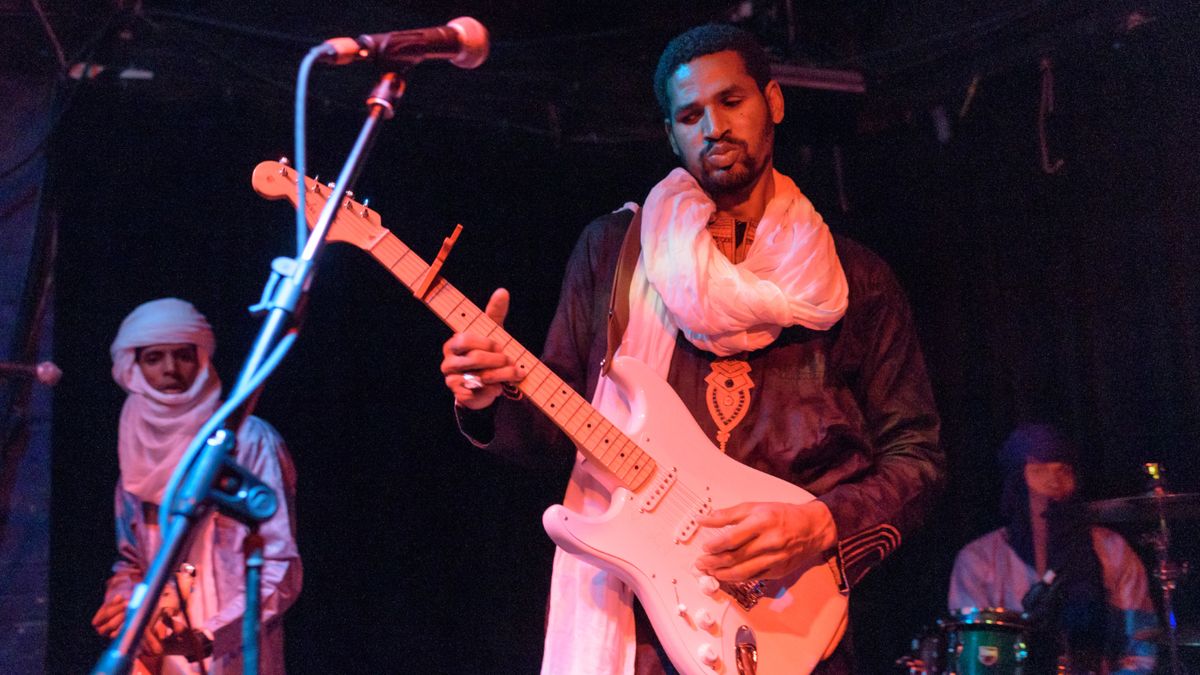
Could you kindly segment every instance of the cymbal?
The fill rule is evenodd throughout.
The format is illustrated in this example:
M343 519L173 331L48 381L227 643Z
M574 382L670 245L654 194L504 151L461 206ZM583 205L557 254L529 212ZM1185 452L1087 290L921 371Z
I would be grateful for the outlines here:
M1179 626L1176 630L1176 639L1179 646L1195 647L1200 646L1200 626ZM1135 640L1153 642L1164 645L1169 643L1169 636L1163 628L1153 627L1136 631L1133 636Z
M1052 509L1047 515L1051 517L1057 516L1080 519L1088 522L1101 523L1152 523L1157 521L1160 513L1169 520L1181 520L1200 519L1200 493L1178 493L1158 496L1148 495L1115 498L1063 505Z

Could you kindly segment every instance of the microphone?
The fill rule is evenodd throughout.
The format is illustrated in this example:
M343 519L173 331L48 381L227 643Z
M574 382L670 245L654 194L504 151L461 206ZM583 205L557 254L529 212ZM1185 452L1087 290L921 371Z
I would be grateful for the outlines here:
M444 59L461 68L472 69L482 64L489 54L489 38L487 29L472 17L459 17L440 27L413 29L373 34L364 34L354 38L342 37L326 40L323 44L326 50L320 61L336 65L343 65L356 61L372 59L386 63L403 63L412 65L428 59Z
M58 383L62 376L62 371L53 362L45 361L37 364L29 364L0 362L0 379L22 377L36 378L40 383L52 387Z

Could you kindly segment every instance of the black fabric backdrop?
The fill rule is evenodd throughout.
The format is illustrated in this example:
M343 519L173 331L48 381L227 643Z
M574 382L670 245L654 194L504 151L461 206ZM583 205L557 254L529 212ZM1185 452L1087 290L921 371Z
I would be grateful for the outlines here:
M925 107L869 133L854 133L854 121L874 114L858 102L788 90L791 113L780 132L779 166L796 177L834 228L870 245L894 266L913 302L944 422L950 486L928 526L864 583L854 597L855 637L866 672L885 672L918 629L941 614L950 566L957 547L998 523L994 450L1015 422L1043 418L1060 423L1085 448L1084 486L1092 497L1136 493L1140 461L1162 460L1177 490L1198 489L1200 426L1200 211L1196 106L1200 99L1194 26L1164 26L1058 61L1057 108L1048 125L1050 153L1066 162L1053 177L1040 171L1036 126L1039 80L1036 62L985 78L965 118L954 116L963 100L946 100L954 135L941 144ZM436 366L446 331L385 272L358 251L333 246L322 262L303 336L262 397L257 413L281 429L300 468L299 541L306 571L303 595L287 618L291 672L535 672L552 547L539 526L540 511L559 498L563 476L527 474L472 448L457 436ZM76 102L53 148L52 202L62 221L56 356L69 375L56 391L50 671L80 672L104 645L88 628L111 560L111 489L116 476L116 421L122 396L109 377L107 348L123 315L138 303L168 294L191 299L218 329L217 367L231 382L258 325L244 310L257 299L272 257L289 253L291 210L256 198L248 183L254 163L288 153L292 120L284 96L272 104L229 97L175 100L140 95L136 86L90 88ZM473 121L402 114L383 136L357 189L398 236L429 258L456 221L467 227L444 274L480 303L497 284L514 291L510 332L538 346L553 311L561 271L575 237L588 219L641 196L673 164L665 142L584 143ZM359 112L332 108L313 113L311 171L332 177L357 128ZM834 178L835 144L842 155L845 211ZM412 87L436 88L442 70L430 69ZM628 103L653 118L648 97ZM1185 597L1183 612L1199 620L1193 597Z

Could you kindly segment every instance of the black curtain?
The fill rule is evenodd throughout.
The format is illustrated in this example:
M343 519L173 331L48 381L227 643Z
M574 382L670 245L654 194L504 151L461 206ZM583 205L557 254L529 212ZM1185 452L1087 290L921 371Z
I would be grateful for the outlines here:
M1038 60L983 81L960 119L966 93L943 102L944 109L915 114L909 127L857 142L856 231L897 267L915 307L943 421L951 480L942 506L922 534L859 593L860 640L878 673L904 645L893 629L897 610L913 634L944 610L946 585L956 549L999 523L996 449L1015 425L1029 420L1054 422L1081 445L1083 493L1093 499L1135 494L1145 489L1142 462L1163 462L1174 490L1193 492L1200 486L1200 463L1194 457L1200 436L1200 191L1200 131L1195 113L1200 97L1194 25L1185 22L1089 44L1088 49L1051 54L1055 108L1044 117L1048 161L1063 160L1056 173L1044 171L1038 129L1043 74ZM1194 557L1196 527L1188 520L1175 522L1176 556ZM1145 557L1144 525L1127 524L1118 527ZM1198 615L1194 590L1186 586L1179 606L1186 623ZM946 142L936 140L937 115L947 114L952 134Z

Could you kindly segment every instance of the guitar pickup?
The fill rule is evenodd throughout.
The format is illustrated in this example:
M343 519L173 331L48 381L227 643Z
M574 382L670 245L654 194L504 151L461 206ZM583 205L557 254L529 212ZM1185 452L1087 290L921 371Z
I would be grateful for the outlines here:
M640 508L640 512L645 512L652 511L659 503L675 482L677 477L677 469L672 466L671 470L661 477L652 489L648 490L643 498Z
M679 544L687 542L695 533L698 528L698 518L702 517L708 514L712 511L711 503L706 501L700 507L696 509L695 513L684 520L677 530L673 543Z

